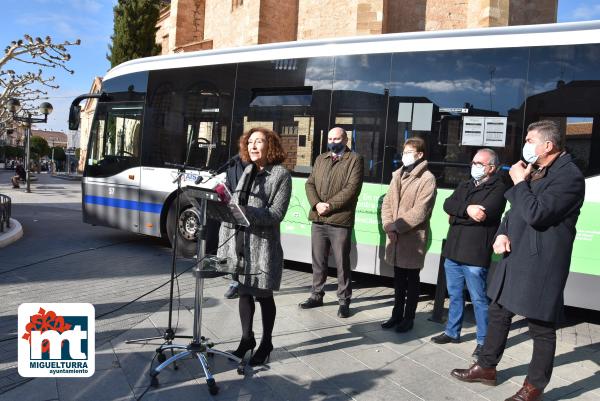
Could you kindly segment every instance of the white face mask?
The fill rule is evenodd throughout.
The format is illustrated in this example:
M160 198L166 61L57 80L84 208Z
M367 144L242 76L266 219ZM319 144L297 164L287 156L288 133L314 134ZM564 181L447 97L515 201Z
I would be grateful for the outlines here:
M535 163L537 160L539 156L535 153L535 149L537 145L534 143L525 143L523 147L522 153L524 160L528 163Z
M471 175L474 180L479 181L485 177L486 175L485 170L485 166L481 165L472 165L471 168Z
M415 157L414 153L404 153L402 156L402 162L405 167L408 167L414 164L416 160L415 161Z

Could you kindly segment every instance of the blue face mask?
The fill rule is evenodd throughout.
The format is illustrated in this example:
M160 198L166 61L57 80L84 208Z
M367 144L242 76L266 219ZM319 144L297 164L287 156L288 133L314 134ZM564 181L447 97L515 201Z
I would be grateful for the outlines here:
M341 143L329 143L327 144L328 150L332 151L333 153L338 154L342 152L345 148L346 146L344 143L340 142Z

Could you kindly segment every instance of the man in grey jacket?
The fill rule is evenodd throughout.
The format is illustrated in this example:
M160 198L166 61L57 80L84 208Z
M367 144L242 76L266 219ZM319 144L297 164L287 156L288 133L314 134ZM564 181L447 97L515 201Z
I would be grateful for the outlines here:
M349 306L351 298L350 255L351 234L354 223L354 215L363 180L363 157L347 148L348 138L346 131L338 126L328 132L328 151L318 156L305 186L307 197L311 207L309 218L313 223L311 230L313 282L310 297L299 306L304 309L323 306L324 286L327 277L328 257L331 250L337 268L338 284L337 294L339 302L338 317L348 318L350 314Z

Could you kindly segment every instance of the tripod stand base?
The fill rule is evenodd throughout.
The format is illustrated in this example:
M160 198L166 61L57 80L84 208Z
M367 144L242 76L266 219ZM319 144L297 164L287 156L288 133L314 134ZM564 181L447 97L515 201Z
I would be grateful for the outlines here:
M241 375L244 375L244 366L241 359L230 353L212 349L213 344L209 342L206 338L202 337L199 343L193 342L187 346L174 344L168 344L156 349L159 356L159 361L163 359L164 361L150 372L151 380L151 386L158 387L159 383L157 378L158 374L170 364L175 364L176 361L190 356L195 356L200 364L204 373L210 395L216 395L219 389L211 372L207 360L207 356L219 355L238 363L237 373ZM175 354L165 361L164 356L160 358L164 351L169 351L181 350L181 352Z
M125 344L147 343L150 341L159 340L165 340L169 342L170 343L173 339L178 338L184 338L191 339L194 337L190 335L174 335L170 338L166 333L165 335L145 338L141 338L129 340L125 340Z

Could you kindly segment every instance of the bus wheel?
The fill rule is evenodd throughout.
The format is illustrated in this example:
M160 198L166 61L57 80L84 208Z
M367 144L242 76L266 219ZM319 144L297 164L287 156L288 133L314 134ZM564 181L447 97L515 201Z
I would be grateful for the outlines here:
M167 216L166 229L171 246L173 246L173 241L175 226L177 227L177 255L186 258L193 258L196 254L197 240L196 242L199 219L196 209L188 202L182 200L180 207L180 212L179 217L175 223L176 207L177 207L176 200L172 203Z

